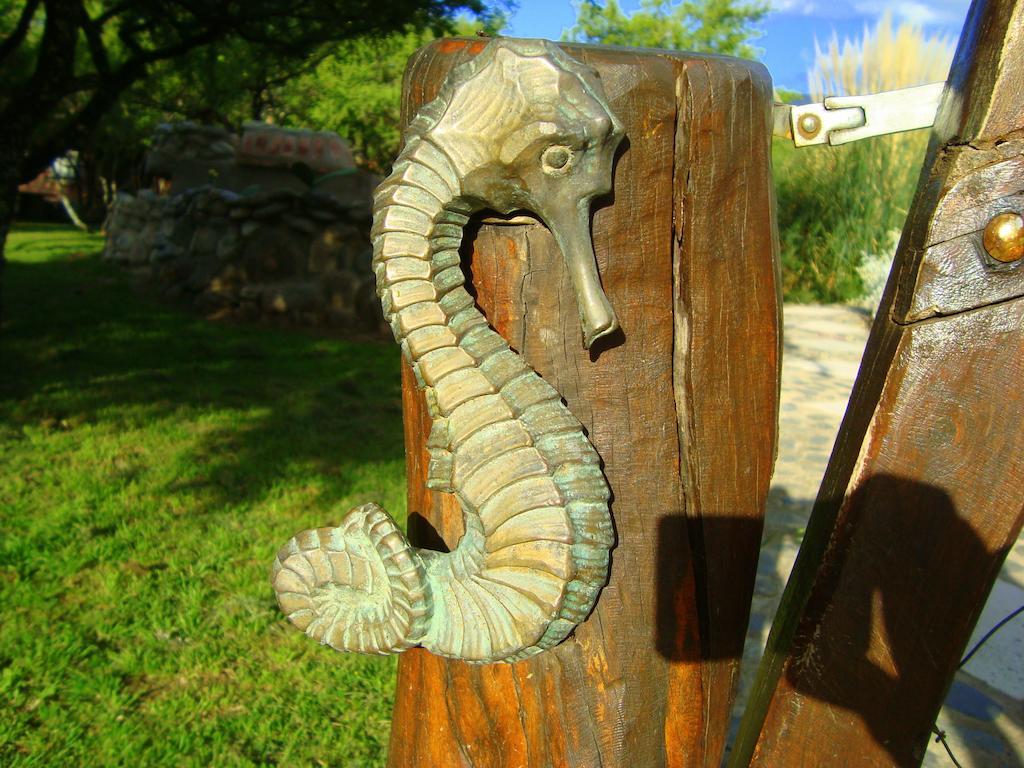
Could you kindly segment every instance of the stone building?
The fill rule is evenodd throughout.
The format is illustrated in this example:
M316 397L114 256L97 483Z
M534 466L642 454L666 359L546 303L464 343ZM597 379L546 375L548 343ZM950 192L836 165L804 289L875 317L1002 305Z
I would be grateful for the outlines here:
M380 179L355 167L349 147L337 135L248 124L240 137L221 128L182 123L158 128L146 166L161 190L119 195L111 209L107 224L106 258L149 273L169 295L189 298L204 310L247 319L269 316L304 325L327 325L374 331L384 327L374 290L369 234L372 191Z

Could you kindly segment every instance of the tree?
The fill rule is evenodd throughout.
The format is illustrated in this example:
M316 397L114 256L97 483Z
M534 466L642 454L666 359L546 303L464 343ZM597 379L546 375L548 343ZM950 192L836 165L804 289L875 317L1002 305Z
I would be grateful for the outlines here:
M763 19L769 10L769 2L765 0L687 0L677 3L667 0L641 0L641 9L632 13L623 12L616 0L608 0L602 5L595 0L583 0L578 3L576 25L569 30L567 38L573 41L717 53L753 58L756 52L747 41L757 34L752 25Z
M321 50L313 67L268 92L269 109L265 115L284 125L335 131L349 142L360 164L378 173L385 173L398 151L402 79L407 60L416 50L437 37L433 30L408 28L384 37L366 36L328 46ZM507 22L507 16L501 11L492 11L476 21L463 17L456 19L451 32L464 36L497 35Z
M406 62L415 50L439 35L436 29L409 27L387 34L372 33L345 40L327 42L300 59L274 55L238 39L195 50L185 56L155 65L146 79L135 84L105 117L94 138L96 160L103 170L130 167L141 155L146 141L159 123L187 120L221 126L238 133L246 120L265 121L287 126L336 131L351 144L359 164L377 172L385 171L398 149L401 83ZM510 2L489 0L488 9L474 19L466 15L457 16L441 34L497 34L505 22ZM90 153L84 150L80 156L87 159Z
M271 114L276 122L296 127L303 126L336 132L348 141L361 164L377 172L383 172L393 158L399 142L399 117L402 78L406 62L415 51L435 37L429 31L408 28L384 37L367 36L333 45L313 69L286 83L273 94Z
M158 124L185 120L222 127L239 134L245 121L273 119L276 91L285 83L316 67L329 43L302 57L289 56L270 51L236 38L215 45L196 48L183 56L153 64L145 78L132 85L102 118L95 130L76 147L77 165L80 171L80 192L84 194L84 215L92 222L102 221L112 193L118 187L138 188L143 180L141 170L149 142Z
M458 9L483 10L482 0L350 0L342 4L329 0L71 0L0 0L0 126L0 267L5 239L15 215L18 184L34 177L65 151L87 144L123 95L163 62L185 58L192 52L241 42L264 55L292 61L302 60L323 43L370 34L383 34L410 24L423 28L444 28Z

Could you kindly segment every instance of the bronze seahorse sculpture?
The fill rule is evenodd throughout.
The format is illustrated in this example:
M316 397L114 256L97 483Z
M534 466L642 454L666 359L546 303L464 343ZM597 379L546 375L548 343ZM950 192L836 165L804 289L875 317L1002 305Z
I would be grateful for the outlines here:
M429 487L456 494L464 513L465 533L452 553L414 549L386 511L371 503L350 511L337 528L303 531L286 544L274 564L273 582L281 609L308 635L339 650L386 654L419 645L439 655L478 663L519 660L558 644L588 615L606 581L613 534L608 505L609 491L597 453L557 393L488 324L464 286L459 251L464 226L472 213L487 207L503 213L531 210L549 226L566 260L578 298L585 347L618 325L601 287L592 250L589 221L591 199L610 190L613 158L624 131L607 105L597 74L546 41L496 38L474 59L452 70L435 100L423 106L409 127L392 173L375 192L372 235L377 288L384 312L426 398L433 425L429 438Z

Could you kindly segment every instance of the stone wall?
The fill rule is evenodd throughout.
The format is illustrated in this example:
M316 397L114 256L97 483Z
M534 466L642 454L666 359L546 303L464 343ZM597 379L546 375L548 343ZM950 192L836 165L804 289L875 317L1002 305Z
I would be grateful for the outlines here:
M369 200L348 204L320 191L262 190L254 188L240 193L203 185L174 195L160 196L151 191L119 195L108 216L105 258L150 274L169 296L188 298L204 311L246 319L267 317L302 325L334 326L384 333L385 328L375 293L371 264Z

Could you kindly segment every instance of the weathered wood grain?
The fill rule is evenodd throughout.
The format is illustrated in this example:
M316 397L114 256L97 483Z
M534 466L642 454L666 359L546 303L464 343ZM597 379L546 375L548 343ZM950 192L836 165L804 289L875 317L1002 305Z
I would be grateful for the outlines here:
M622 332L583 350L573 287L552 237L540 223L485 224L464 239L465 263L479 305L492 324L559 393L583 424L602 459L613 496L611 507L617 535L609 580L592 615L561 645L523 663L475 667L412 650L401 658L389 760L390 766L642 766L719 764L746 623L767 485L774 454L778 379L778 300L768 158L770 86L761 67L719 59L567 45L568 53L600 71L609 102L626 127L627 139L617 161L613 194L593 207L594 246L603 285L620 321ZM426 490L426 443L430 422L408 370L404 380L411 541L422 546L454 546L462 532L459 508L449 497ZM413 58L405 78L405 117L433 96L446 71L483 47L476 41L437 42ZM696 190L718 190L706 206ZM722 229L741 235L723 241Z
M981 229L996 210L1020 208L1020 166L1024 121L1021 64L1024 59L1024 3L998 0L974 3L961 40L918 192L845 418L792 575L786 589L730 765L914 766L921 761L933 724L960 657L1004 557L1024 523L1024 403L1017 392L1024 369L1024 310L1019 271L988 258L981 247Z
M1024 272L1014 264L1002 264L986 253L982 240L983 229L992 217L1006 211L1024 211L1024 137L1008 134L1005 140L949 149L943 152L941 170L931 181L928 189L940 188L933 213L925 224L924 244L918 264L905 271L894 309L895 316L905 323L957 313L1024 295Z
M770 167L769 142L759 140L767 126L764 104L772 98L767 80L751 78L746 62L723 60L686 61L680 80L681 113L677 135L677 170L686 176L676 179L675 387L689 519L701 562L697 571L702 643L704 702L708 722L727 723L735 694L744 635L748 624L764 507L775 458L780 350L780 322L773 189L765 180ZM718 726L708 733L708 756L716 763L723 751L726 731Z

